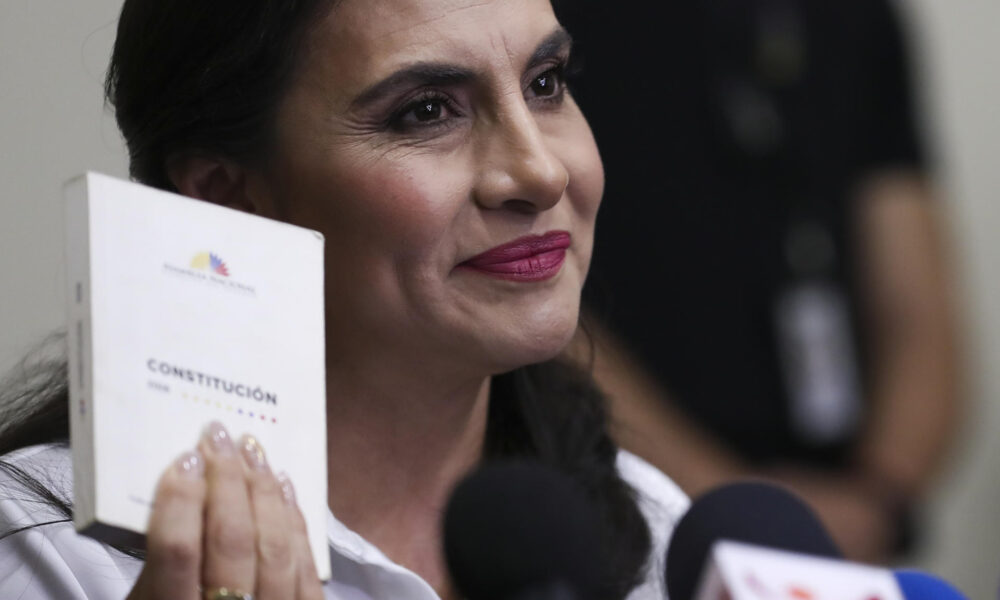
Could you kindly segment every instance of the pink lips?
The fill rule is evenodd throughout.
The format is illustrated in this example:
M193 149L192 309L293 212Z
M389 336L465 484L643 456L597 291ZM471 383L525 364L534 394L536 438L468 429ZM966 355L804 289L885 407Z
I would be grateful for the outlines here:
M537 236L526 236L486 251L460 264L459 267L473 270L486 275L508 280L525 282L542 281L553 277L558 273L565 258L565 250L571 246L571 234L565 231L553 231Z

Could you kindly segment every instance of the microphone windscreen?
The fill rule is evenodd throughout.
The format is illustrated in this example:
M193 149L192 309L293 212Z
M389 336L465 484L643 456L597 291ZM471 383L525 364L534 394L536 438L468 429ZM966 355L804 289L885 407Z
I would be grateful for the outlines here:
M672 534L666 557L666 580L669 598L673 600L690 600L696 590L713 544L722 539L830 558L842 558L841 554L816 515L802 500L784 488L760 482L740 482L721 486L708 492L696 500L678 523Z
M444 543L447 566L458 590L469 600L507 600L515 598L557 598L569 600L588 600L596 598L602 575L602 558L596 511L576 483L565 474L532 462L504 462L487 465L474 472L458 485L449 500L444 519Z
M940 578L915 570L894 570L893 573L905 599L910 600L967 600L966 596L953 586Z

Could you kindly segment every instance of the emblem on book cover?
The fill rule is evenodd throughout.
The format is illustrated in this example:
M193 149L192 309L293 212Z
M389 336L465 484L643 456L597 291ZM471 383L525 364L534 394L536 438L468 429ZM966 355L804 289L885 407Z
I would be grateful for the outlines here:
M223 260L214 253L203 252L194 256L190 264L191 269L208 270L218 275L228 277L229 274L227 266Z

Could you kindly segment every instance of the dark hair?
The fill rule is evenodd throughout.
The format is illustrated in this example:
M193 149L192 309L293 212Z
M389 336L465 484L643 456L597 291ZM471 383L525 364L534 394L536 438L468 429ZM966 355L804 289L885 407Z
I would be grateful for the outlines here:
M311 23L337 0L284 0L277 2L229 0L167 0L153 1L125 0L105 85L106 99L114 106L115 116L129 151L131 176L140 182L163 189L175 190L167 174L168 161L178 154L201 154L226 157L248 165L266 158L272 141L275 113L291 81Z
M336 0L215 0L125 0L105 88L129 150L131 175L142 183L173 190L166 168L173 156L198 153L229 158L246 165L267 159L277 108L289 86L311 24L332 7ZM603 400L589 376L556 360L515 370L493 378L485 446L485 460L507 457L532 457L567 472L586 490L600 511L609 565L604 599L624 598L641 580L651 544L648 528L638 508L633 490L622 480L616 469L617 449L607 433ZM15 397L31 400L29 409L0 407L20 413L18 424L0 432L0 455L28 444L66 440L68 404L65 361L50 361L36 367ZM0 460L0 467L69 516L72 509L65 500L51 495L44 485Z
M0 458L19 448L45 443L69 445L68 386L67 364L64 357L65 335L56 333L50 336L24 358L4 377L0 391ZM37 526L70 521L72 517L71 504L67 495L69 490L53 481L43 482L10 462L0 459L0 469L13 481L19 484L24 490L55 510L56 515L50 521L30 524L0 533L0 539Z
M486 441L486 458L531 457L562 470L580 483L596 506L602 519L601 530L607 563L605 573L611 578L598 598L624 598L641 580L643 567L649 556L651 543L648 527L637 506L634 490L621 479L616 467L617 448L607 433L604 399L589 376L574 366L556 360L520 368L493 378Z

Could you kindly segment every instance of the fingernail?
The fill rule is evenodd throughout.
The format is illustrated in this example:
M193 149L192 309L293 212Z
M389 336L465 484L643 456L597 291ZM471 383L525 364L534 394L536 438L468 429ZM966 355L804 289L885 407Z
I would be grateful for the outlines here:
M206 428L204 435L214 450L222 454L227 454L233 452L233 443L230 435L223 425L217 421L212 421Z
M187 452L179 457L175 462L175 466L182 476L189 478L194 479L202 477L204 473L204 461L199 453L194 451Z
M295 505L296 501L294 488L289 477L286 473L282 472L277 478L283 498L288 505Z
M264 451L255 437L248 435L243 435L240 445L244 460L251 468L260 471L267 470L268 467Z

